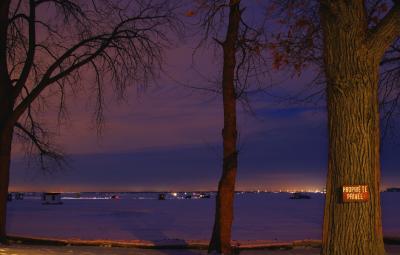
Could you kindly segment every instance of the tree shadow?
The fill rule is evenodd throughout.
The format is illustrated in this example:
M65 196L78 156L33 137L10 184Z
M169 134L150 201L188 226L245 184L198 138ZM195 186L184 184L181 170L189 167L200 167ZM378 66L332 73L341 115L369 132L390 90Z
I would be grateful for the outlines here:
M162 254L169 255L200 255L204 254L204 252L189 250L189 244L185 240L177 238L172 238L168 236L162 231L161 227L154 227L148 226L139 228L131 221L127 218L140 217L140 213L138 214L134 212L125 212L113 212L114 219L118 221L122 229L130 233L138 239L154 244L158 248L153 248ZM160 217L155 219L157 225L157 221L164 220ZM169 220L169 224L173 221L172 217L171 219L163 219L165 220ZM165 222L159 222L159 226Z

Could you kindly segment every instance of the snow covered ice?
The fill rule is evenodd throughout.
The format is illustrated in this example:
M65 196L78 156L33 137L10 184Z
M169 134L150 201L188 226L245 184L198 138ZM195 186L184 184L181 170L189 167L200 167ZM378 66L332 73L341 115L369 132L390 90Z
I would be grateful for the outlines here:
M7 227L9 235L41 237L64 238L124 240L136 239L147 240L180 239L189 240L206 240L210 238L214 215L214 199L169 199L162 201L155 199L135 199L123 194L120 199L63 199L64 205L42 205L40 201L28 198L20 201L13 201L8 204L8 223ZM258 194L247 193L236 195L233 234L233 240L280 240L321 239L321 229L323 210L323 194L312 194L312 199L306 200L291 200L288 193L262 193ZM382 193L383 227L385 236L400 236L400 222L397 217L400 213L400 193Z
M8 205L8 223L7 227L9 235L48 238L91 240L144 240L157 242L174 239L185 240L203 240L207 241L210 237L214 216L214 199L168 199L161 201L157 200L157 194L150 195L145 199L140 199L130 194L121 194L119 199L63 199L63 205L42 205L40 200L27 197L23 200L12 201ZM323 194L311 194L312 199L302 200L292 200L289 193L247 193L236 195L235 206L235 218L233 228L233 239L239 242L262 240L287 241L306 239L321 239L323 207L324 198ZM400 213L400 193L382 193L383 223L384 236L400 236L400 222L397 217ZM155 251L150 255L169 254L189 254L187 253L164 253ZM279 254L311 254L298 250L297 253L276 253ZM190 254L206 254L202 251L195 251ZM63 254L61 249L58 253L42 253L45 254ZM113 250L117 255L121 250ZM33 253L14 253L18 254L37 254ZM102 254L99 247L98 253L92 254ZM263 254L254 252L246 254ZM89 247L82 247L78 249L84 249Z

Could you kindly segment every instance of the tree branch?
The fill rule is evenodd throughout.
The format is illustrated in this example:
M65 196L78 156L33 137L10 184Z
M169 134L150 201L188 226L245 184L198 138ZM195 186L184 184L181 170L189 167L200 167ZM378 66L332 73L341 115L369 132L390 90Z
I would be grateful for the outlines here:
M30 0L29 3L30 12L28 20L29 24L29 30L28 34L29 40L28 50L26 60L22 70L19 78L18 81L14 87L13 95L14 99L18 96L26 82L28 80L29 74L33 65L35 52L36 40L36 31L35 27L36 11L34 0Z
M369 31L369 35L367 39L367 43L369 47L378 53L378 54L383 55L386 50L400 34L400 2L396 1L390 11L386 15L378 24L378 25Z
M51 77L52 73L68 58L77 50L85 45L102 37L103 36L95 36L80 42L69 49L49 67L43 76L41 80L24 100L21 101L19 105L15 108L14 113L16 119L18 119L32 102L37 98L46 87L64 77L68 75L75 70L84 65L88 63L100 54L108 45L109 41L105 43L101 44L100 48L87 58L79 62L72 65L67 69Z
M19 135L22 137L25 136L26 138L24 139L29 139L34 146L37 150L39 154L39 160L40 166L43 170L47 170L46 159L50 159L55 161L54 162L61 168L65 164L65 160L63 154L51 148L49 144L45 142L42 141L38 135L35 130L39 127L33 122L32 117L28 117L31 119L31 130L25 128L22 124L17 122L14 126L21 131L23 135Z

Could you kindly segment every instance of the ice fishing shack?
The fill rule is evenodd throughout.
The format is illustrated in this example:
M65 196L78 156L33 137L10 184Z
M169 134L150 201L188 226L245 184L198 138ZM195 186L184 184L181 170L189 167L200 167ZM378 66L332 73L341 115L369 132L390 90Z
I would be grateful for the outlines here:
M63 203L61 200L61 193L47 192L42 194L42 204L47 205L59 205Z

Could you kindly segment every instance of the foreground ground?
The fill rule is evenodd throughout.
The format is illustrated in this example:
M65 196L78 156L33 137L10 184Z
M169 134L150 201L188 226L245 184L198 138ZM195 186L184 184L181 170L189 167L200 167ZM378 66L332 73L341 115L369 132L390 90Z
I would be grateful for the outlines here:
M60 247L38 246L28 246L20 245L5 247L0 246L0 255L207 255L206 251L202 250L155 250L143 249L121 248L97 247ZM319 255L319 249L313 248L298 248L291 250L264 250L242 251L238 254L242 255ZM387 255L393 255L400 254L400 246L386 246Z

